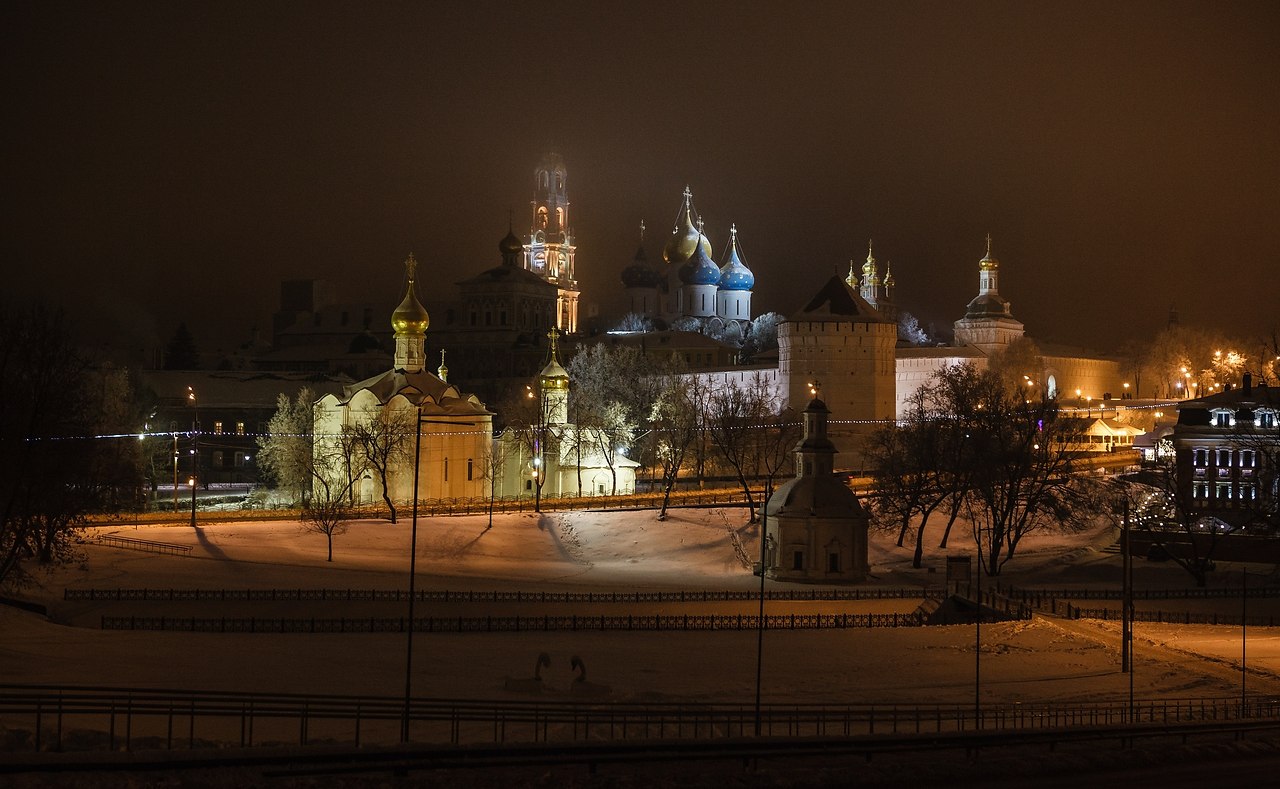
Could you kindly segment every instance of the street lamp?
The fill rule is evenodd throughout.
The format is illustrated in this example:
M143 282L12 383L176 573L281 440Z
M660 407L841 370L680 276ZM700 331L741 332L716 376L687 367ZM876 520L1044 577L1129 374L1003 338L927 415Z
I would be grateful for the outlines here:
M191 444L191 528L196 529L196 483L198 463L198 441L199 427L197 397L192 387L188 385L186 396L187 404L194 409L192 421Z

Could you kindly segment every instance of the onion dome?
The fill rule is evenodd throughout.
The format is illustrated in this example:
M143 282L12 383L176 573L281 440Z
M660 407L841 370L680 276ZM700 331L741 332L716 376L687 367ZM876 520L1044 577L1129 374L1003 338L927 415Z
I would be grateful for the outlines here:
M693 220L692 197L690 189L686 186L683 194L684 198L683 217L673 229L672 235L663 249L663 259L669 264L681 264L689 260L705 239L695 226Z
M745 265L742 261L739 254L736 237L736 225L732 225L730 233L731 237L729 254L725 263L721 268L720 278L718 282L719 289L733 291L750 291L754 285L754 275Z
M445 355L446 353L445 349L441 349L440 356L441 354L441 362L437 370L437 377L442 381L447 382L448 368L445 363Z
M868 254L865 262L862 267L864 282L877 278L877 273L876 260L872 254L872 244L869 239L868 246Z
M678 275L683 283L687 285L716 285L720 282L721 273L720 269L709 256L705 247L699 243L692 257L678 270Z
M999 261L992 256L991 251L991 237L989 233L987 236L987 248L985 256L980 261L980 270L994 270L999 268Z
M625 288L650 288L657 287L662 279L662 275L649 264L643 245L645 225L643 220L640 225L641 241L632 263L621 272L621 282Z
M408 283L406 295L400 304L392 314L392 326L397 336L409 334L424 335L429 325L429 314L416 297L415 281L417 262L411 253L405 263L408 276Z
M558 359L558 339L559 333L557 329L552 329L548 334L550 342L550 359L539 374L539 386L542 391L553 390L569 390L569 375Z
M504 255L508 254L519 253L523 251L523 243L520 238L515 235L513 231L509 228L509 232L498 244L499 251Z

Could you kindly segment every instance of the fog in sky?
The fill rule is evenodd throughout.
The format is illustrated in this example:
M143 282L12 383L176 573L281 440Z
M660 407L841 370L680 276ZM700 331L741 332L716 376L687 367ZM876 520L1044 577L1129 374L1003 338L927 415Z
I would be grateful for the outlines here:
M513 211L516 233L528 232L534 166L551 148L565 156L583 299L608 317L624 310L619 272L632 260L644 219L650 260L657 258L688 183L718 256L733 222L756 280L755 310L796 311L830 274L864 258L869 238L881 263L891 260L901 307L948 328L974 294L987 232L1002 266L1001 289L1033 337L1109 350L1128 337L1149 338L1175 304L1183 321L1250 338L1276 328L1280 98L1280 6L1273 3L938 3L567 3L13 2L3 5L4 259L9 298L57 302L104 341L134 346L165 341L184 319L203 348L236 345L256 325L266 333L282 279L331 279L352 299L395 304L409 251L420 259L424 298L447 297L454 283L500 262L496 246Z

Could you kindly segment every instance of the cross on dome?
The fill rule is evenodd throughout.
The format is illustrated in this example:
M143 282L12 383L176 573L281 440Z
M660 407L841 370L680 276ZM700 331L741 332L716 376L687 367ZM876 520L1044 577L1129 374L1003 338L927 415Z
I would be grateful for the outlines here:
M410 283L415 282L416 271L418 264L412 252L411 252L406 260L404 264L406 268L407 276Z

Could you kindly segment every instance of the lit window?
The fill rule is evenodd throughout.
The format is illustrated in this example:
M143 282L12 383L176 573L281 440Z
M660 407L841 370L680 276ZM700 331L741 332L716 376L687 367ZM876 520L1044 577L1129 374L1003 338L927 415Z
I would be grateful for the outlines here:
M1229 466L1231 462L1231 450L1227 449L1217 449L1217 466Z
M1218 411L1214 413L1215 421L1215 425L1219 427L1227 427L1231 426L1232 422L1231 414L1226 411Z
M1194 465L1201 467L1207 466L1207 450L1198 448L1194 450L1193 455L1194 460L1193 461Z
M213 434L223 434L223 425L222 421L215 421L213 424Z
M1256 415L1257 424L1262 428L1270 429L1276 427L1275 413L1266 409L1265 411L1259 411Z
M244 421L238 421L236 424L236 435L245 435L246 430Z

